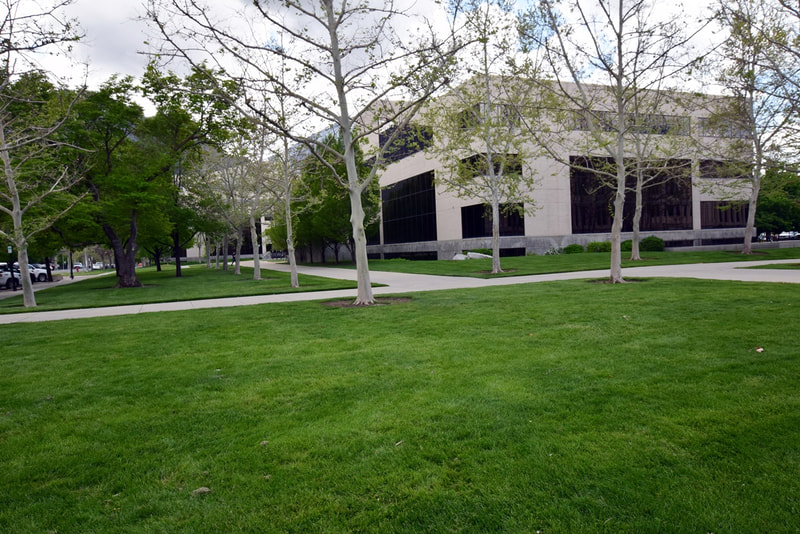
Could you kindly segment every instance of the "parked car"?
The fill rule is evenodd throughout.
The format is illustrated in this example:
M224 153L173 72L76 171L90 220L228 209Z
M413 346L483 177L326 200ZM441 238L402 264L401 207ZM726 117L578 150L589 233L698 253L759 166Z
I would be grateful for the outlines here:
M73 264L73 269L77 272L78 272L85 269L82 263L81 262L77 262Z
M800 233L799 233L795 231L785 231L778 234L778 239L781 240L793 239L797 239L800 237Z
M14 269L12 279L12 272L5 263L3 267L0 271L0 286L10 290L18 288L21 284L19 271Z
M92 270L101 270L105 268L104 264L101 262L97 262L92 265Z
M32 263L29 267L29 274L32 282L43 282L47 281L47 272L46 268L37 267Z

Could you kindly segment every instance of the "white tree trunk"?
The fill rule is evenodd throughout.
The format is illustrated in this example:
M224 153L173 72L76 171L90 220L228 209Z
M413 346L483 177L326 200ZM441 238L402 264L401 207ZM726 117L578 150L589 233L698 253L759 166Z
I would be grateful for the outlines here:
M496 195L491 207L492 211L492 274L497 274L502 272L500 258L500 246L499 237L500 217L499 202L496 197Z
M371 305L375 303L371 286L371 282L366 249L366 237L364 227L364 213L360 191L354 191L350 188L349 193L351 208L351 221L355 246L355 255L357 274L357 297L354 303L356 305Z
M285 208L285 220L287 236L286 235L287 254L287 258L289 262L290 268L291 287L295 288L299 288L299 279L297 269L297 263L295 253L292 218L291 213L291 193L289 192L284 196ZM286 190L290 190L289 186Z
M748 205L748 213L743 245L742 254L752 254L752 242L755 231L755 217L756 213L758 196L760 191L761 180L759 174L754 174L752 181L752 190Z
M16 175L11 162L11 158L5 136L5 124L1 124L0 129L0 156L2 160L8 197L11 201L11 216L13 228L12 239L13 244L17 251L23 295L23 303L25 307L35 307L36 305L32 284L28 272L27 242L25 238L22 223L23 211L16 180ZM13 272L13 265L9 265L9 269Z
M624 161L625 150L624 133L624 106L620 103L618 107L618 120L619 126L617 142L616 166L617 170L616 183L616 190L614 200L614 212L611 235L611 246L610 279L610 283L620 283L624 282L622 277L621 258L621 234L623 223L623 215L627 173L626 167Z
M283 179L284 191L283 197L284 203L284 212L286 228L286 235L287 257L290 267L290 282L292 288L300 288L295 251L291 203L292 203L292 178L289 165L289 159L290 155L289 150L288 139L284 137Z
M251 240L253 249L253 259L254 269L253 280L261 280L260 257L258 242L258 234L255 221L255 217L251 215L249 220Z
M635 194L635 209L632 224L632 229L633 233L632 238L632 248L630 260L634 261L641 261L639 244L640 240L640 224L643 207L643 178L641 169L637 169L637 178Z
M348 93L345 89L345 77L342 71L342 55L339 46L339 36L336 29L339 25L336 21L338 16L332 0L322 0L327 19L331 45L330 50L339 107L339 121L344 149L344 159L347 175L348 190L351 207L351 222L355 247L355 258L357 274L357 296L354 305L371 305L375 303L372 291L366 246L366 239L364 227L364 213L361 195L367 184L361 182L356 163L355 150L353 144L353 126L349 109L348 98Z
M28 267L29 263L29 259L27 251L27 242L24 246L18 249L18 260L19 264L21 281L23 290L23 301L24 307L35 307L36 305L33 288L33 285Z
M236 245L236 249L234 263L235 263L234 272L235 275L240 275L241 273L240 267L241 257L241 249L243 234L241 227L237 232Z

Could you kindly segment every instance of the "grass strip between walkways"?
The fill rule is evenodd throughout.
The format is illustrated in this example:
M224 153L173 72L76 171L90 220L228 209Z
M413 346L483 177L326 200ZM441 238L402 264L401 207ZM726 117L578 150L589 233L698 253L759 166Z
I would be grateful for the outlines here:
M116 279L112 273L36 292L37 306L32 309L23 307L21 294L0 300L0 313L13 313L141 304L295 292L355 288L355 282L301 275L299 289L290 288L289 273L261 269L262 281L252 280L253 268L241 267L242 275L194 264L184 267L182 278L174 277L174 265L165 265L159 274L153 267L136 270L144 288L115 289ZM490 274L492 260L442 261L370 260L371 270L450 276L467 276L487 278L607 269L609 262L609 253L582 253L584 254L512 257L502 258L502 264L506 272L496 275ZM800 258L800 248L762 250L746 256L736 252L646 252L642 261L623 261L624 267L696 263L730 262L762 260ZM333 267L351 267L351 264L321 264Z
M63 321L56 325L24 324L0 326L4 347L0 357L0 531L10 534L36 532L520 532L778 532L796 529L800 507L800 348L795 334L800 285L654 279L620 285L575 281L413 294L410 302L366 308L334 308L311 302Z
M234 275L233 270L223 271L199 265L184 266L181 278L175 277L175 265L165 265L160 273L151 267L137 270L137 276L144 287L119 289L115 288L117 280L113 273L35 292L37 307L24 309L21 292L17 296L0 300L0 313L43 311L166 302L297 292L319 291L357 287L355 282L303 275L299 276L300 288L295 289L291 287L289 274L261 268L261 280L253 280L253 268L241 267L241 275Z
M370 260L370 268L377 271L403 272L421 274L491 278L603 269L609 269L610 253L582 253L576 254L542 255L501 257L501 267L505 272L498 274L491 274L491 259L473 259L461 261L434 261L397 259L385 260ZM752 255L743 255L739 252L719 251L679 252L641 252L642 261L633 261L626 259L631 253L623 253L623 267L639 267L660 265L727 262L734 262L800 258L800 247L794 248L756 250Z

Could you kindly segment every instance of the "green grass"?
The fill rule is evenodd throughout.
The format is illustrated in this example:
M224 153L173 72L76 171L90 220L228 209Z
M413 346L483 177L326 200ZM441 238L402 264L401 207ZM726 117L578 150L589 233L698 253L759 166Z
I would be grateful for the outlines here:
M115 288L117 280L113 272L66 285L49 288L35 293L37 305L34 310L23 308L22 294L0 300L0 313L42 311L192 300L255 295L350 288L355 287L355 282L300 275L299 282L301 287L297 289L291 288L289 274L261 269L262 280L253 280L253 268L241 267L241 275L233 275L233 270L225 271L195 265L184 267L180 278L175 277L175 266L162 266L162 272L156 272L154 267L138 269L137 276L144 287L120 289Z
M800 351L795 334L800 286L660 279L615 286L577 281L416 294L411 302L368 308L330 308L311 302L1 326L0 384L0 531L7 533L52 532L537 532L797 532L800 528ZM192 496L198 487L210 487L211 494Z
M750 268L759 269L779 269L792 270L796 270L800 269L800 262L796 263L792 263L772 264L765 265L752 267Z
M461 261L412 261L399 259L387 260L370 260L370 268L377 271L404 272L416 274L424 274L491 278L505 276L515 276L602 269L609 269L610 253L583 253L566 255L503 257L500 262L504 273L491 275L491 259L476 259ZM762 260L800 258L800 247L796 248L758 250L754 255L743 255L738 252L716 251L688 252L642 252L643 261L629 261L629 253L623 253L623 267L632 267L657 265L751 261Z

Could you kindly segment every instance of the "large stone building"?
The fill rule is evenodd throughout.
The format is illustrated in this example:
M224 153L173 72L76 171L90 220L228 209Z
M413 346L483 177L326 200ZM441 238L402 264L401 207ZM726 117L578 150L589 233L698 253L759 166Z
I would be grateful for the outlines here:
M636 124L647 123L646 130L638 127L649 139L670 139L676 142L662 143L663 159L683 171L683 179L662 181L644 191L644 210L641 221L642 236L658 235L670 246L695 246L742 242L746 217L746 207L730 200L745 199L748 191L742 180L728 177L722 145L729 146L742 137L730 129L712 125L709 116L726 101L721 98L690 95L659 100L657 112L640 115ZM501 253L505 255L538 254L575 243L609 240L612 222L611 189L601 186L588 167L610 161L606 152L596 146L597 135L592 136L586 121L616 120L601 96L593 113L560 114L562 124L550 129L551 137L558 134L557 153L542 154L522 160L522 173L535 173L537 183L531 192L536 209L527 209L524 214L501 215ZM370 257L448 259L465 250L490 248L491 222L485 215L485 206L474 198L462 198L447 190L438 178L445 171L442 163L429 148L438 133L423 128L424 135L416 134L414 141L388 154L388 164L380 176L382 195L382 215L380 241L369 245ZM629 240L635 195L626 194L624 238ZM607 88L594 85L593 90L601 95ZM519 135L530 135L520 128Z

